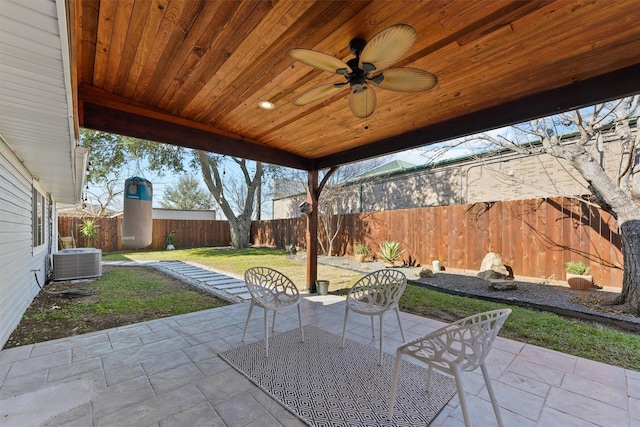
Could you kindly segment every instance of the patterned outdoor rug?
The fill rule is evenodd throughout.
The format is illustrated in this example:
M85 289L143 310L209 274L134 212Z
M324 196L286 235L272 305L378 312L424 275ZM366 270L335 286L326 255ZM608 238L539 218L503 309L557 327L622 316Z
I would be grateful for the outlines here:
M254 383L277 400L303 421L313 426L427 426L454 395L456 391L453 379L433 372L430 396L426 392L426 370L406 361L402 365L393 419L387 422L388 400L392 381L395 357L384 353L382 366L378 365L378 352L376 348L347 339L344 350L340 348L341 337L312 326L304 326L305 343L301 343L298 329L275 335L269 341L269 359L264 358L264 340L232 349L220 354L223 359Z

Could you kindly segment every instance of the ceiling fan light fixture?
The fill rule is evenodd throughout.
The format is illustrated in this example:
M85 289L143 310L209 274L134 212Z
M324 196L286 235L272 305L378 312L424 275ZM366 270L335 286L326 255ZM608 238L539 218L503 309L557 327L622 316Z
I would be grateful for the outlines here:
M435 75L424 70L404 67L396 68L389 68L408 52L417 39L417 33L411 26L404 24L395 24L379 32L368 42L359 38L352 39L349 45L350 50L354 57L346 62L321 52L305 49L291 49L288 53L293 59L321 70L344 76L347 82L321 85L305 92L294 100L294 105L301 106L338 93L344 86L349 85L349 107L354 115L359 118L365 118L374 113L376 106L376 95L372 87L401 92L416 92L430 90L439 82Z
M267 110L271 110L275 108L275 106L272 102L264 100L262 100L258 102L258 106L263 109Z

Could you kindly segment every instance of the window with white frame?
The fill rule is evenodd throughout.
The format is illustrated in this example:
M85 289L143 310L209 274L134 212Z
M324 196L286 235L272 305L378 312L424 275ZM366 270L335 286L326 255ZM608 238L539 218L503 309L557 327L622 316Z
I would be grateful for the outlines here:
M33 247L37 247L43 245L45 242L45 197L33 186L33 194L32 225Z

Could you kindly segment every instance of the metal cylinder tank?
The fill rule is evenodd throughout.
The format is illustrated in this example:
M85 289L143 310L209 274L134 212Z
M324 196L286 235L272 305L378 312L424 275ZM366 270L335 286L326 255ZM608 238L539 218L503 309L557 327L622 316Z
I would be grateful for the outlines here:
M124 247L130 249L139 249L144 248L150 245L152 241L152 185L150 181L140 177L133 177L125 180L125 190L123 211L122 232L122 242Z

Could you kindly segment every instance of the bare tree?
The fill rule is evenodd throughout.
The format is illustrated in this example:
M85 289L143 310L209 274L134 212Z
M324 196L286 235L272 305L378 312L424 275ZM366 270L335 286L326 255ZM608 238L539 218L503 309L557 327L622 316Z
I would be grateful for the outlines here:
M334 256L334 242L341 232L345 215L352 212L352 206L350 202L354 201L346 192L356 177L370 171L388 161L388 157L380 157L360 162L354 163L335 168L324 170L320 172L320 180L325 182L318 201L318 217L319 221L318 234L318 241L321 251L327 256ZM299 171L293 171L290 176L292 180L306 183L306 177L303 177ZM300 203L307 199L302 194L298 201Z
M241 201L237 197L237 191L232 192L235 198L236 211L225 191L225 169L221 170L224 160L223 156L218 156L200 151L196 152L205 183L230 224L231 238L231 246L235 248L245 248L249 246L251 224L255 202L256 193L261 184L263 173L263 166L261 162L250 162L255 164L252 171L247 160L234 157L229 158L240 168L243 181L241 185L235 185L236 189L241 188L246 188L245 196Z
M122 205L121 201L124 190L124 179L118 175L114 178L106 178L98 184L91 188L88 184L83 197L83 210L91 215L100 217L106 215L109 209L114 209L118 210L122 209Z
M318 239L322 252L328 256L333 256L333 244L335 240L342 228L345 213L343 203L344 199L341 194L346 182L340 182L335 179L333 185L325 186L318 201L319 237ZM336 172L340 171L339 168Z
M632 123L637 120L640 95L617 101L532 121L528 123L512 127L509 135L493 136L486 134L478 137L496 147L506 147L522 153L545 153L568 162L586 182L596 204L609 213L617 220L621 236L624 270L622 292L613 303L624 305L626 310L640 315L640 197L638 192L640 171L640 133L632 131ZM607 171L605 158L612 150L610 144L618 144L615 174ZM537 144L522 143L523 138L529 141L536 140ZM570 133L576 134L570 140L562 137Z
M146 178L153 182L169 173L179 173L185 171L182 164L185 158L186 150L175 146L87 129L81 129L81 142L83 146L89 149L89 173L86 180L87 186L84 196L87 211L96 216L104 216L109 209L122 209L122 199L125 179L137 175L142 175L143 170Z

